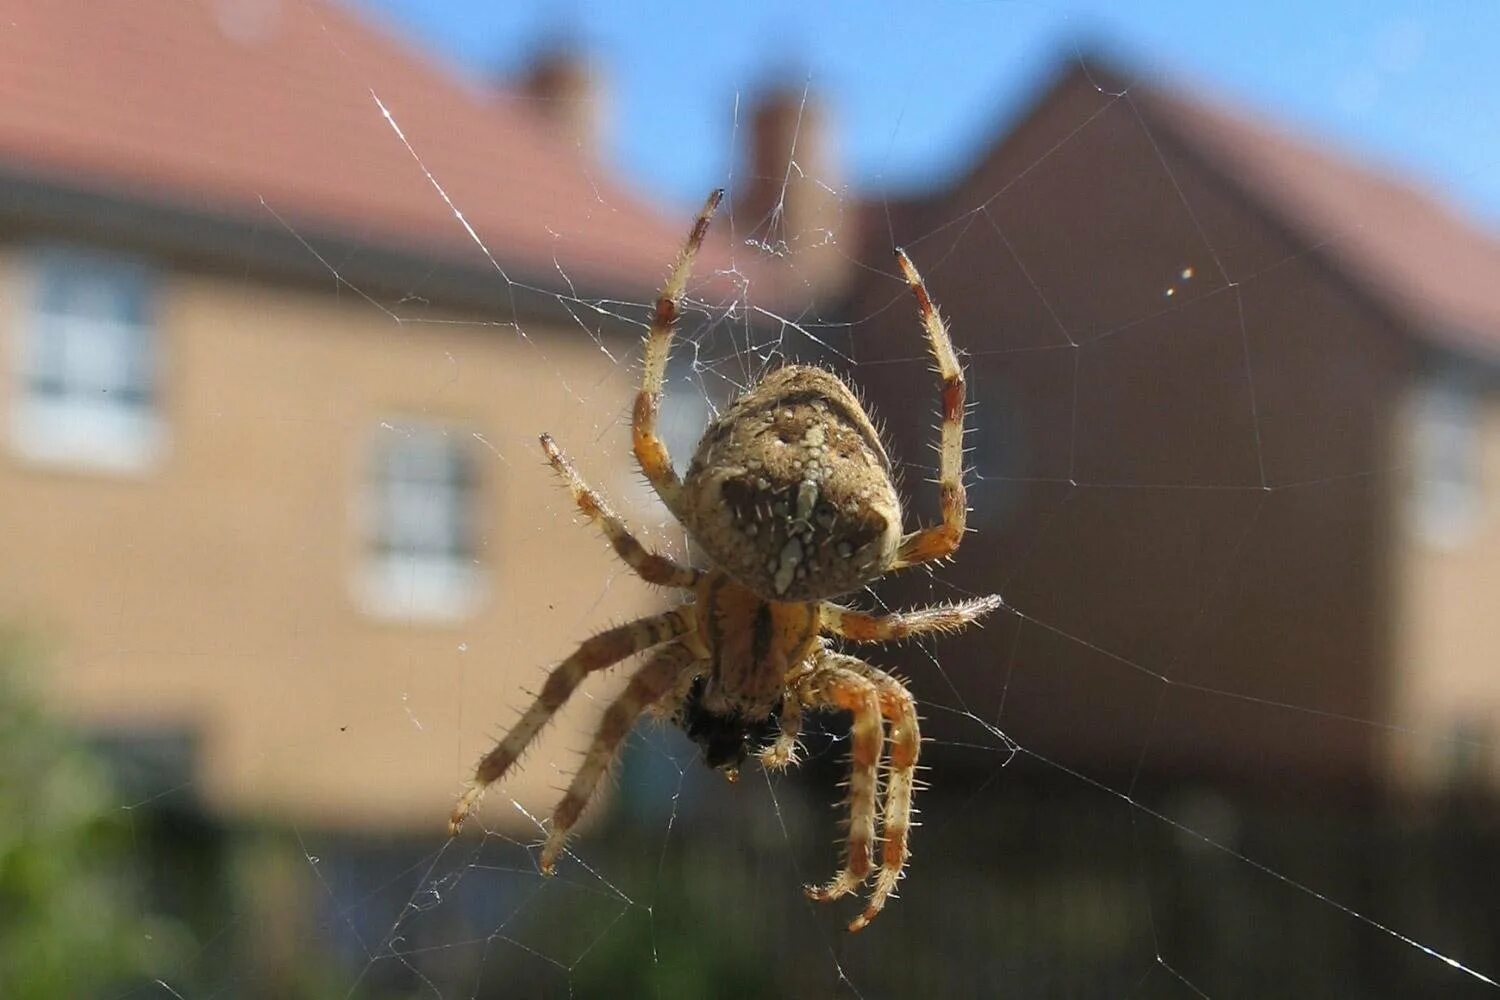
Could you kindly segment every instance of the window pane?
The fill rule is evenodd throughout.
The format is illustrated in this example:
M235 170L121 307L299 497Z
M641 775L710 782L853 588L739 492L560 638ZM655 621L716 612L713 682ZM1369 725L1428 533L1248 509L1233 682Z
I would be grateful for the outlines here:
M383 552L465 559L473 558L470 522L473 499L472 470L465 450L439 431L405 429L400 438L383 443L378 450L375 490L378 508L376 516L376 547Z
M1438 377L1419 391L1413 413L1414 431L1414 520L1419 533L1432 544L1447 546L1459 545L1473 534L1482 514L1478 413L1473 391L1452 377Z
M20 325L19 378L11 415L12 438L19 452L44 461L125 470L147 466L159 453L164 434L152 408L155 365L155 338L151 323L152 286L147 269L137 260L84 248L50 247L34 253L34 282L27 319Z
M358 580L358 594L366 610L379 616L404 620L454 620L474 613L483 590L483 579L476 561L474 521L477 498L476 467L462 439L431 425L390 424L382 424L376 436L368 490L369 553Z

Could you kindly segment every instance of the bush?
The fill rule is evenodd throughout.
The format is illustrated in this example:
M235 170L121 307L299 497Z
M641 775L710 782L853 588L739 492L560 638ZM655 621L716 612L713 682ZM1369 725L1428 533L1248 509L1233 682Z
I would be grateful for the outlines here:
M177 925L144 912L140 867L132 847L128 814L116 800L106 767L81 739L50 717L25 687L24 648L12 635L0 634L0 996L13 1000L89 996L159 977L182 953L185 935Z

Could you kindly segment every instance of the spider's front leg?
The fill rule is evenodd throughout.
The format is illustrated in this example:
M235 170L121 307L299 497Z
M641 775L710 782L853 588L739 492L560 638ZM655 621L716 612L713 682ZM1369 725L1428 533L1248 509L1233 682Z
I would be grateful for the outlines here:
M963 444L966 385L964 375L945 324L936 305L932 301L921 277L904 251L897 249L897 258L903 276L916 297L920 316L941 381L941 414L939 484L942 521L939 525L907 534L901 541L893 570L947 557L958 548L966 529L967 501L963 475Z
M853 735L855 746L850 785L851 824L848 862L844 871L825 887L808 889L811 897L822 902L850 893L863 882L870 866L868 838L861 847L856 841L872 828L875 810L874 791L879 757L878 742L874 762L866 768L859 748L862 726L867 736L871 723L871 699L874 703L873 724L878 740L882 719L890 723L890 753L882 832L881 866L865 909L847 928L852 932L863 929L881 911L902 876L909 853L908 843L916 769L921 737L913 699L904 686L892 676L856 658L828 652L819 658L817 670L809 679L809 695L818 703L842 708L856 705ZM862 849L863 863L857 861Z
M553 815L551 828L541 854L540 867L543 874L552 875L558 857L564 849L567 837L617 753L619 747L641 714L678 688L683 675L695 672L697 662L692 652L681 643L672 643L655 653L631 678L626 688L606 710L584 759Z
M676 515L681 511L681 485L665 443L657 434L657 421L671 343L679 316L686 285L694 260L724 192L720 189L711 193L699 214L658 298L646 341L642 384L635 401L632 426L633 447L642 471L668 508Z
M681 565L670 558L647 550L634 536L601 496L585 482L549 434L543 434L540 439L544 452L553 468L566 482L577 506L588 519L598 522L618 556L648 583L687 589L695 586L701 574L696 570Z

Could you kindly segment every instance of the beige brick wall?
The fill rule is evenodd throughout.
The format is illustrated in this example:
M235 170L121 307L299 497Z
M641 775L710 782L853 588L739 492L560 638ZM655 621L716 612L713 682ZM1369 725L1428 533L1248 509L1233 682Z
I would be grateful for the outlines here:
M630 470L626 414L633 374L579 327L526 323L524 340L510 326L435 322L397 323L360 297L163 269L160 286L161 403L170 442L160 467L137 477L64 471L23 461L7 443L0 457L0 617L39 637L48 651L43 684L68 714L94 727L189 727L202 738L194 785L215 811L337 826L441 829L453 795L490 738L509 724L546 667L592 630L649 610L663 599L621 570L595 531L580 527L535 448L536 433L550 429L587 474L630 512L646 511L650 537L663 538L661 508L648 503ZM447 423L467 433L482 473L482 559L488 587L479 613L458 623L422 625L373 619L359 609L350 584L363 553L355 514L365 465L381 421L402 417ZM531 812L545 811L597 702L583 698L507 789ZM9 412L17 317L24 314L27 252L15 245L0 251L0 415ZM496 794L487 821L523 830L525 820ZM615 357L630 357L629 335L609 345Z

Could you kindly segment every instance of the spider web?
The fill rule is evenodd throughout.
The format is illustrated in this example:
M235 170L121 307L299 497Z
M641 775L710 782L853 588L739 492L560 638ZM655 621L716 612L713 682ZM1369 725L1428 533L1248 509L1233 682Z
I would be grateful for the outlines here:
M1255 473L1246 481L1155 478L1157 469L1125 465L1119 479L1087 479L1083 449L1111 385L1095 378L1089 353L1119 345L1127 376L1155 377L1131 342L1148 335L1135 315L1080 333L1013 244L1007 222L1028 178L1049 175L1072 144L1123 115L1161 152L1133 83L1098 80L1100 111L958 211L910 221L892 198L877 203L875 254L850 265L891 275L885 296L785 312L735 263L693 281L667 390L667 422L679 464L702 423L767 369L792 358L826 362L867 387L897 437L914 519L935 516L934 469L918 444L936 416L937 395L910 304L883 257L897 243L911 250L935 297L988 269L1017 266L1057 339L1039 348L1031 331L994 330L952 314L953 335L972 376L970 500L979 526L953 565L878 584L862 597L874 609L974 596L997 552L986 545L987 507L1004 509L1028 488L1046 492L1036 523L1011 531L998 587L1007 604L982 632L866 652L908 678L934 736L910 876L881 918L858 937L842 932L855 904L820 908L797 890L833 874L846 733L838 718L809 727L804 767L784 777L749 769L736 787L699 765L696 749L671 728L641 725L632 735L611 792L552 880L535 870L545 814L496 787L487 798L482 837L447 841L435 816L432 834L292 830L310 899L282 912L330 960L307 995L456 997L640 995L893 996L944 989L961 994L1179 996L1493 994L1500 963L1468 882L1482 882L1495 856L1477 821L1414 834L1349 788L1277 799L1254 774L1223 782L1161 766L1158 750L1178 739L1185 715L1219 720L1225 741L1259 725L1287 740L1336 740L1351 730L1460 748L1481 742L1406 726L1319 698L1316 686L1279 690L1213 679L1187 659L1230 621L1245 564L1273 559L1278 503L1290 494L1339 499L1393 469L1311 454L1312 474L1292 479L1270 475L1244 292L1274 273L1237 273L1161 153L1153 167L1199 235L1202 262L1161 278L1162 314L1205 302L1194 286L1213 282L1225 334L1240 347L1231 388L1245 403L1238 421L1200 429ZM525 308L457 324L538 357L573 415L569 427L475 427L469 436L496 476L546 478L541 462L527 459L537 430L550 429L649 542L688 559L693 555L640 483L595 476L628 452L628 409L640 351L605 328L644 330L651 303L578 296L563 260L551 285L513 277L484 231L472 226L382 93L381 80L347 70L432 191L432 211L468 237L513 303L540 299L563 311L598 356L583 368ZM468 703L468 685L511 650L471 645L459 626L444 661L422 662L394 638L400 720L452 763L455 789L483 738L510 723L525 694L506 704ZM1047 596L1087 571L1090 556L1070 517L1159 525L1180 515L1201 535L1197 549L1172 536L1136 540L1170 568L1196 559L1190 594L1142 595L1106 567L1079 607ZM975 439L998 431L986 412L1004 407L1002 365L1043 356L1060 358L1050 412L1069 446L1058 474L1017 474L1010 456ZM732 261L770 260L793 273L842 237L838 225L819 242L786 234L788 192L810 181L846 207L850 228L861 190L805 173L794 139L782 196L764 216L728 208L716 225L731 234ZM497 608L516 632L557 631L556 649L607 625L647 589L618 567L607 579L572 578L540 622L518 608ZM252 993L268 983L238 966L217 972L218 938L153 985L173 996ZM418 307L364 290L307 241L306 252L395 337L430 326ZM560 488L520 532L538 552L566 532L592 541ZM1064 693L1084 706L1118 699L1124 709L1086 714L1120 730L1066 735L1029 724L1047 712L1066 719L1067 704L1039 704ZM446 346L421 374L440 416L442 385L480 363ZM1121 607L1159 611L1170 600L1173 612L1152 643L1120 628ZM575 760L561 749L528 758L525 767L565 782ZM1280 266L1309 264L1347 234L1328 231ZM742 142L750 83L735 81L733 153ZM295 731L262 734L282 756L306 740ZM899 140L914 109L893 108L883 128ZM268 199L266 215L294 235L299 227ZM606 682L579 696L594 707L612 693ZM247 918L226 914L224 939L246 930ZM1163 367L1192 348L1166 341ZM910 331L901 342L871 335L888 327ZM584 727L588 709L560 726ZM889 402L906 385L911 405Z

